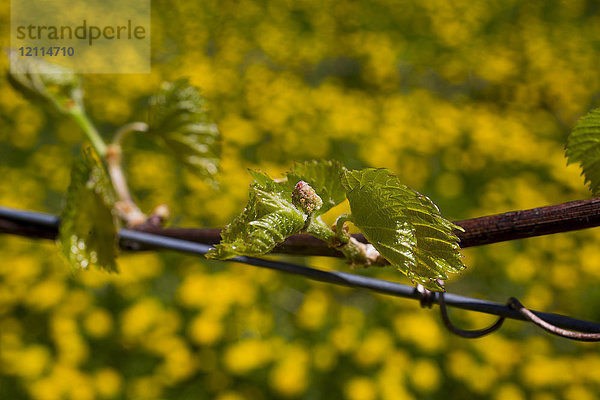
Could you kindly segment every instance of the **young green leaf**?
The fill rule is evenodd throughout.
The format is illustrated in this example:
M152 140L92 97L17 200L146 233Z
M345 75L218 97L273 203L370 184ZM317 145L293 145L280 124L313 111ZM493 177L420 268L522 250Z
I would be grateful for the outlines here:
M71 181L67 194L66 204L61 215L61 224L58 239L63 255L75 269L87 269L94 266L113 272L118 271L115 261L117 250L116 226L117 222L113 209L115 198L112 186L103 166L90 149L86 149L71 171Z
M580 119L569 136L566 148L566 155L568 159L568 164L579 162L582 168L586 183L589 183L590 189L595 196L600 195L600 108L596 108Z
M400 183L396 177L387 169L370 169L349 171L344 175L342 183L346 190L352 213L352 220L374 247L394 266L413 280L432 290L442 290L436 279L448 279L447 273L460 271L464 266L460 258L458 239L452 230L460 228L443 218L431 200Z
M190 169L210 182L214 182L214 177L218 171L221 148L219 132L216 125L212 123L208 116L204 99L195 87L190 85L187 79L181 79L174 82L164 84L161 90L150 99L149 121L149 128L148 133L158 139L170 151Z
M56 110L62 113L68 112L68 110L76 105L81 105L82 99L81 79L75 72L68 68L46 62L42 59L33 57L20 57L16 51L9 51L10 69L8 75L8 80L12 86L30 100L39 102Z
M329 161L314 161L303 163L296 163L283 180L276 181L262 172L250 171L255 181L251 184L249 201L244 211L221 233L222 241L206 256L210 258L225 259L240 255L259 255L267 253L291 235L302 231L326 241L332 240L335 234L321 219L319 215L345 200L345 191L341 183L341 177L345 169L340 163Z
M336 161L318 161L314 160L309 162L295 163L292 169L286 173L288 182L292 187L301 181L308 183L322 199L323 203L320 209L316 210L314 216L322 215L330 209L344 201L346 197L345 190L341 183L342 177L346 169L342 164Z
M207 254L207 258L218 259L225 259L241 255L257 255L264 254L270 251L277 245L293 234L298 232L304 227L307 216L293 205L291 199L291 194L284 185L276 183L266 174L254 172L255 181L250 188L249 201L241 215L235 218L221 233L222 241L218 244Z

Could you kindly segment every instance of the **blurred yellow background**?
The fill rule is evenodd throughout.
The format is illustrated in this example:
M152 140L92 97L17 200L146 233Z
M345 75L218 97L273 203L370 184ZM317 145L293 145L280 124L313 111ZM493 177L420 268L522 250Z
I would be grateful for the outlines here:
M136 198L146 213L162 202L172 207L174 226L221 227L245 206L250 167L278 176L296 160L335 158L351 168L389 167L408 185L434 199L445 217L454 220L590 197L577 165L566 166L563 144L576 119L600 102L600 12L596 1L328 1L154 1L152 5L152 74L140 75L85 75L88 111L107 140L125 122L143 119L146 100L163 81L188 76L205 94L224 138L220 189L214 190L182 168L178 161L140 134L125 141L127 173ZM123 254L118 261L121 272L118 276L95 271L72 273L60 258L53 243L0 235L0 399L211 399L226 400L286 398L363 400L384 399L596 399L600 393L600 356L595 345L559 340L528 324L508 321L500 332L479 340L460 339L445 331L436 309L423 311L416 302L326 285L234 263L212 262L172 253ZM449 291L501 302L514 295L531 308L600 321L599 230L592 230L517 241L464 250L466 269L447 285ZM28 103L2 79L0 85L0 205L58 213L67 187L71 163L84 138L75 125ZM494 319L489 316L452 310L452 318L465 327L481 327ZM342 261L320 258L294 259L324 269L348 269ZM0 19L3 46L8 46L9 1L2 0ZM360 272L406 283L399 273L385 269Z

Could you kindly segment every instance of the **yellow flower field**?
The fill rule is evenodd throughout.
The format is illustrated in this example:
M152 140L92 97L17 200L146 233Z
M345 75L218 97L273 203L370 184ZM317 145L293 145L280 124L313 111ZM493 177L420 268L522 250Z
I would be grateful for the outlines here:
M183 168L171 155L141 134L128 137L124 144L126 172L136 200L145 213L164 202L171 208L173 226L222 227L244 208L251 179L248 168L279 176L296 160L337 159L350 168L385 167L394 171L404 183L433 199L447 219L456 220L591 197L576 165L566 165L564 147L568 133L579 117L600 104L600 73L598 69L600 14L595 1L374 1L152 1L152 72L148 74L85 74L86 107L107 140L123 123L143 119L146 101L163 81L186 77L208 98L211 113L223 135L222 168L217 189ZM600 354L597 345L555 338L530 324L508 320L500 331L482 339L466 340L445 330L436 307L422 310L417 302L315 282L231 262L210 261L169 252L124 253L118 257L119 275L98 271L71 272L52 242L0 235L0 399L71 400L104 399L363 399L596 399L600 394ZM588 230L463 249L466 270L450 279L447 291L499 302L514 296L531 308L600 322L600 230ZM0 79L0 205L53 213L60 212L72 162L84 139L76 126L29 102ZM452 318L463 328L483 327L494 320L491 316L450 309ZM349 270L342 260L307 256L292 261L324 269ZM385 268L353 272L410 284L399 272ZM2 0L0 24L10 25L10 2ZM349 207L345 203L324 218L328 221ZM0 66L6 72L9 62L2 56ZM5 34L0 43L10 45Z

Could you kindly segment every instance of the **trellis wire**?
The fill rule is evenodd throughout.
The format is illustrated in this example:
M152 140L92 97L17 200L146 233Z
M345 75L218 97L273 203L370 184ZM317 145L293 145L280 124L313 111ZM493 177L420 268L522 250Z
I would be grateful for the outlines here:
M461 221L454 221L455 224L462 227L464 231L457 230L453 232L459 237L461 248L558 233L600 226L600 198L585 199L560 204L485 216ZM220 229L163 227L154 222L160 221L160 217L152 215L147 223L136 226L134 230L206 244L217 244L220 240ZM298 255L333 256L343 258L343 254L334 248L330 247L324 242L308 234L297 234L288 238L274 249L272 253L286 253ZM13 233L23 234L29 237L48 238L55 238L58 228L50 226L43 227L39 226L31 227L24 231L22 226L4 227ZM356 240L366 243L366 240L362 234L352 234ZM9 224L5 219L1 224ZM0 225L0 231L4 228Z
M464 331L453 326L447 316L446 305L462 309L490 314L505 318L532 322L555 334L577 340L590 341L600 340L600 323L580 320L557 314L528 310L512 297L507 305L455 294L430 292L402 284L355 274L337 271L326 271L290 263L243 256L239 256L228 260L305 277L312 280L356 288L368 289L375 292L398 297L420 300L422 306L429 306L433 303L439 303L445 325L454 333L466 337L479 337L498 329L502 323L499 319L492 327L479 331ZM139 247L170 250L197 255L205 255L211 247L209 245L122 228L119 233L121 247L132 249ZM46 228L56 232L60 223L59 217L48 214L0 207L0 232L15 233L26 236L28 231L38 231L37 237L53 238L51 233L45 236L39 234L39 230ZM579 332L569 332L564 329L574 330Z

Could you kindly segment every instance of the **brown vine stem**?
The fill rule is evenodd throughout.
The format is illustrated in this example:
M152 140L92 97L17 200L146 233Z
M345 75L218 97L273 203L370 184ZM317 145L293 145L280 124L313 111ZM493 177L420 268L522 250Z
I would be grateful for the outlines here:
M512 240L596 227L600 225L600 198L576 201L556 205L487 216L455 222L458 225L464 228L465 232L455 232L461 240L461 247L464 248ZM217 244L220 240L220 229L172 228L164 228L151 223L135 226L135 230L206 244ZM281 253L303 255L328 256L342 257L341 253L334 249L329 247L323 242L309 235L304 234L292 236L274 250L275 253ZM20 222L15 219L0 217L0 233L10 233L29 237L48 238L55 238L57 234L57 227L48 225L36 225ZM358 241L366 243L365 237L361 234L353 235ZM133 248L126 243L121 243L127 248Z

